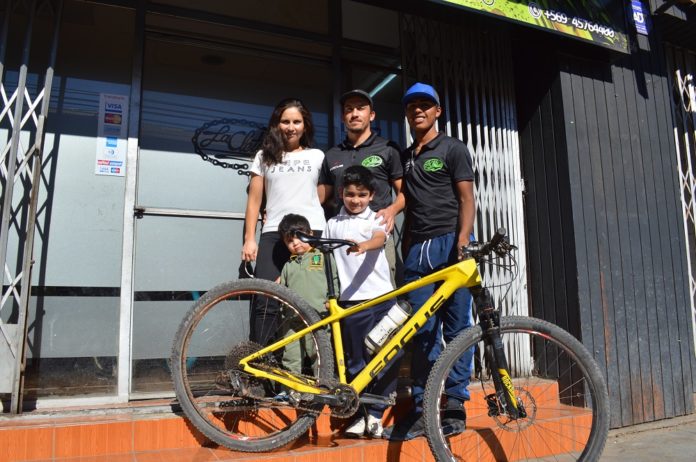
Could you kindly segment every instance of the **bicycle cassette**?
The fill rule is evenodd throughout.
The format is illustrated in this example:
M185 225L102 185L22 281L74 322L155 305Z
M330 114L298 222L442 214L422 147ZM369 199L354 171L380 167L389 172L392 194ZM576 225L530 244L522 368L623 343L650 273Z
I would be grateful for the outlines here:
M259 379L244 372L240 365L240 361L244 358L264 348L256 342L246 341L238 344L233 347L225 358L224 367L225 370L218 373L215 381L218 388L233 391L236 395L259 399L263 398L268 394L270 385L265 379ZM274 367L277 365L273 357L266 356L255 361L256 366L260 364L265 366Z

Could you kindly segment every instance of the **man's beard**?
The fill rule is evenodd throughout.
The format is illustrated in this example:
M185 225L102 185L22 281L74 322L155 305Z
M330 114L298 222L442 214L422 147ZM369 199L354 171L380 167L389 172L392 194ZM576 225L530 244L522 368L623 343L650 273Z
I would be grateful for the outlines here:
M362 126L358 128L353 128L347 127L347 131L353 133L359 133L357 134L364 133L367 129L369 127L362 127Z

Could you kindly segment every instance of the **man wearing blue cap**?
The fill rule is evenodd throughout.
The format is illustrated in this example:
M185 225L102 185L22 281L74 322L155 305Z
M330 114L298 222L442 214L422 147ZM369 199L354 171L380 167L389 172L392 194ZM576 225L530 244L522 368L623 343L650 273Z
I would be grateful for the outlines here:
M406 236L403 248L405 257L404 280L408 282L418 279L458 261L460 248L469 244L472 235L475 213L473 188L474 176L471 156L465 143L437 131L436 122L441 113L439 96L432 86L422 83L417 83L407 90L402 100L408 122L414 136L414 143L401 154L404 171L403 181L406 200ZM384 437L393 440L408 440L423 434L422 402L425 382L433 364L442 351L442 340L449 343L463 330L473 324L471 313L471 295L467 289L459 289L450 299L419 331L414 338L413 364L418 366L411 368L415 409L409 416L384 431ZM463 402L469 399L468 384L471 373L473 350L462 359L448 379L446 403L442 418L444 434L460 433L464 430L466 417ZM417 310L433 293L436 288L434 284L408 293L409 302Z

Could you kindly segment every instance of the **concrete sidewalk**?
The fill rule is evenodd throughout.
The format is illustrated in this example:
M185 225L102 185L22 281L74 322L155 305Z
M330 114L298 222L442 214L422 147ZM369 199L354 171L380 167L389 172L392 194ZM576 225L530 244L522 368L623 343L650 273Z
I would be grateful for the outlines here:
M664 420L610 431L606 446L601 459L602 462L637 461L653 462L658 461L683 462L691 462L696 460L696 414Z

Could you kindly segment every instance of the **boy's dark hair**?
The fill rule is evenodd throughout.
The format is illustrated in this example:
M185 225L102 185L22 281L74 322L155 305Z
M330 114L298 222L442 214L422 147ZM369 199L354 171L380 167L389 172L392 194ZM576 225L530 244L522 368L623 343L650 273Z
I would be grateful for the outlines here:
M282 219L278 226L278 231L284 240L286 237L294 237L296 231L300 231L309 234L313 233L311 227L308 221L304 216L296 214L286 214Z
M370 170L362 165L356 165L348 167L344 170L342 182L343 188L353 185L363 187L372 193L376 192L375 191L374 179Z

